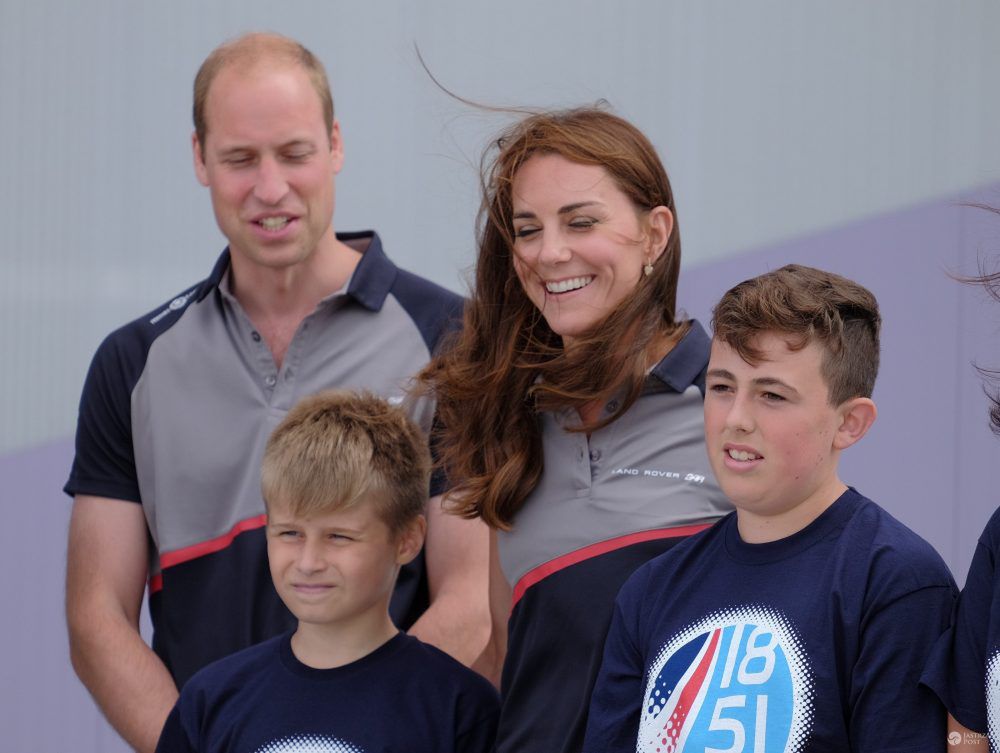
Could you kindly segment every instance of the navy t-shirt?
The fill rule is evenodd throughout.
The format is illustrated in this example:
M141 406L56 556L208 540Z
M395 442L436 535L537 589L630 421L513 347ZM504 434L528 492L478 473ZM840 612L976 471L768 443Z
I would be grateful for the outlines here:
M698 752L709 750L749 753L843 751L941 751L945 733L945 713L932 692L918 684L921 669L932 646L948 627L956 592L949 570L929 544L851 488L810 525L790 537L763 544L747 544L740 538L734 513L639 569L621 589L591 705L584 750L590 753L617 751Z
M301 751L321 753L484 753L492 750L499 710L499 695L486 680L437 649L402 632L362 659L334 669L313 669L296 660L291 648L291 633L286 633L209 665L189 679L168 718L158 744L157 753L289 753Z
M952 715L963 725L971 730L989 735L991 751L1000 751L1000 580L997 576L997 557L1000 552L1000 508L988 523L979 540L959 602L953 629L942 639L923 676L923 681L936 691Z

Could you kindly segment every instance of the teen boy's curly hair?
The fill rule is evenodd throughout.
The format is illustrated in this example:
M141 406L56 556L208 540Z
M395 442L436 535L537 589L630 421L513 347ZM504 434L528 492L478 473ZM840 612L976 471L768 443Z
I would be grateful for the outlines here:
M761 361L763 354L756 346L757 337L764 332L775 332L785 335L790 348L797 351L812 342L818 342L824 350L821 371L829 389L829 403L836 406L853 397L871 397L879 365L879 339L881 320L876 299L866 288L842 276L810 267L792 264L740 283L725 294L713 311L713 335L734 349L747 362L755 365Z

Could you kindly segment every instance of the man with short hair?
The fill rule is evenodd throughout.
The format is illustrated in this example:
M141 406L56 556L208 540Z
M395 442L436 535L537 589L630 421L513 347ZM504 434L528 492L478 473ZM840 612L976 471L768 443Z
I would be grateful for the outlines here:
M109 335L96 353L82 395L76 455L66 491L75 497L70 528L67 579L67 615L73 666L115 728L139 751L152 750L180 685L204 664L287 630L295 621L276 595L268 577L259 476L266 437L299 398L331 387L362 387L396 400L461 314L461 298L391 264L375 232L336 234L333 227L334 179L343 163L343 144L322 64L299 43L273 34L252 34L220 46L204 63L195 81L193 152L196 176L210 190L217 222L230 243L207 278L156 310ZM390 610L397 624L470 664L486 641L486 530L479 524L444 514L438 497L429 501L425 555L400 576ZM138 636L138 614L148 578L154 635L152 652ZM416 401L410 411L427 426L429 405Z

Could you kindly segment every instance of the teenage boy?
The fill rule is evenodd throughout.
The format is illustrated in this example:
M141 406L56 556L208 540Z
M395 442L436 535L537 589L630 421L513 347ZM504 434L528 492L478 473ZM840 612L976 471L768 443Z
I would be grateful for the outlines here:
M492 749L499 709L498 693L487 681L434 647L398 631L388 614L389 601L399 569L421 551L426 525L424 515L429 463L424 437L402 411L373 396L331 391L303 400L285 417L268 440L262 463L262 489L267 511L266 538L271 577L278 595L299 622L296 629L218 661L197 672L185 686L164 727L157 750L166 753L193 751L204 753L305 750L350 753L393 751L412 753L486 752Z
M705 428L712 469L737 511L638 570L621 590L590 710L585 751L614 751L790 753L801 751L942 751L946 717L941 706L918 681L928 651L948 625L956 591L946 566L930 545L838 478L839 454L862 438L877 416L871 397L878 366L880 317L874 295L853 281L819 270L792 265L744 282L727 292L713 312L714 337L707 375Z

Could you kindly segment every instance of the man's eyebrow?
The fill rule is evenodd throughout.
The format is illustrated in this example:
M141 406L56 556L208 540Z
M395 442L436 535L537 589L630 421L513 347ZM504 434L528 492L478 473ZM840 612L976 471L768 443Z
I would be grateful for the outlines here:
M315 148L315 143L311 140L303 138L297 138L299 139L294 139L282 144L279 148L282 149L293 147L305 146L311 148Z
M228 146L223 146L218 150L218 154L224 156L236 154L252 153L257 150L252 146L240 144L236 144ZM283 150L291 148L304 147L312 149L316 148L315 144L312 140L304 138L296 138L279 145L278 149Z
M249 146L236 145L221 148L217 151L219 156L230 156L236 154L241 154L250 153L253 151Z
M706 376L713 377L735 381L733 374L727 370L717 368L708 370Z
M561 215L570 213L579 209L602 204L598 201L585 201L562 206L557 213ZM514 213L512 219L534 219L537 217L535 213L527 210Z

